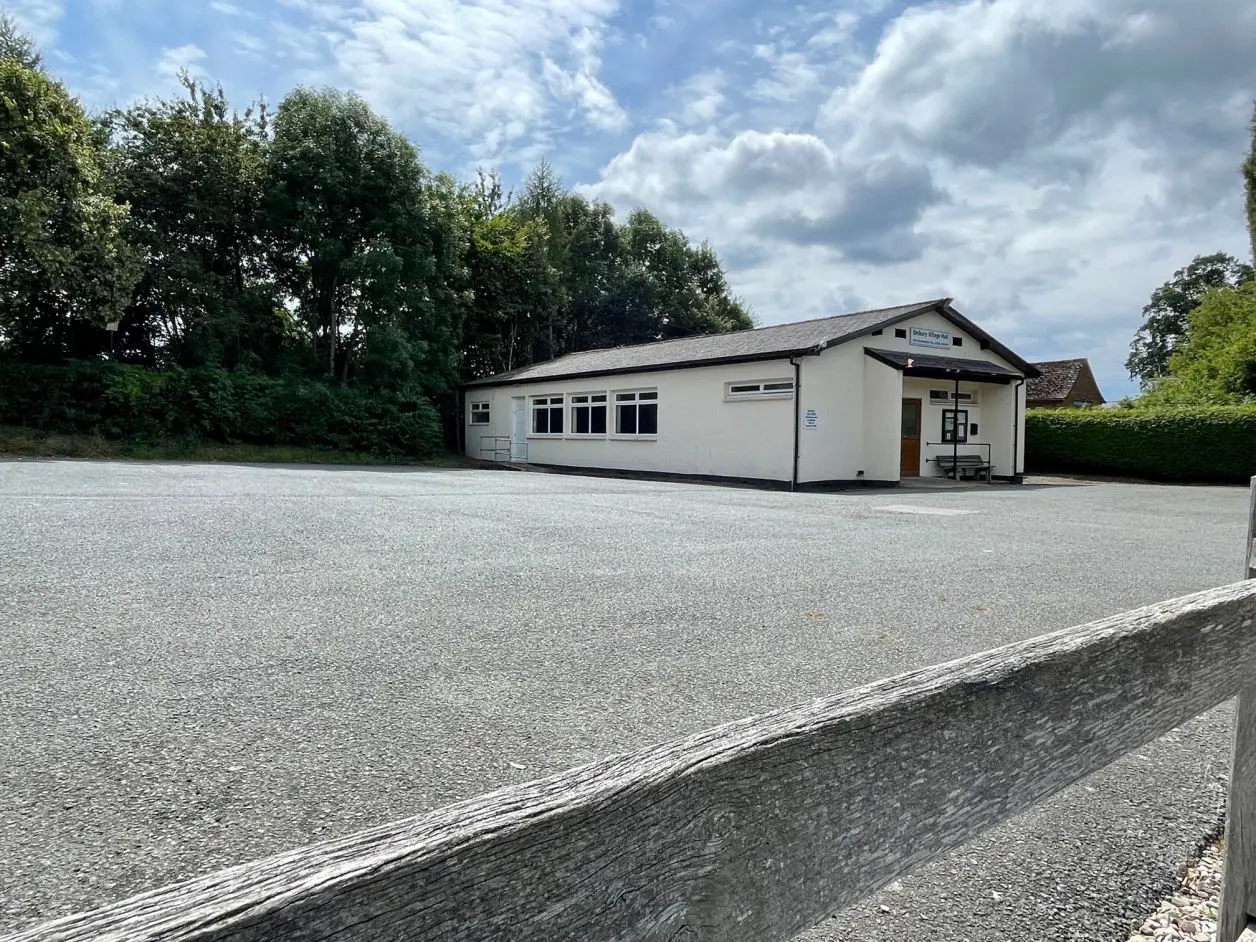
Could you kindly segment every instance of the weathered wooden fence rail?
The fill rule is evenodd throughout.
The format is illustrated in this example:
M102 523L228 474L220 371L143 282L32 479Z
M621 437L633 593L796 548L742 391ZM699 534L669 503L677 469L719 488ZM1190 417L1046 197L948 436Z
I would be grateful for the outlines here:
M1256 594L1256 581L1199 593L899 677L484 796L418 817L223 871L20 932L10 942L210 942L464 940L711 940L757 942L788 939L925 862L938 857L1243 690L1235 764L1228 881L1220 942L1236 942L1254 909L1256 833L1256 706Z

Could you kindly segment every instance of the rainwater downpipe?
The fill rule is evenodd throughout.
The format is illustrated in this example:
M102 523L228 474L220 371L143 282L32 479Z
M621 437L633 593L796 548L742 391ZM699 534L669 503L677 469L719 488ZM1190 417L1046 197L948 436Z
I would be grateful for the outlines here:
M795 491L797 487L800 457L801 392L801 365L795 356L790 356L789 361L794 368L795 415L794 420L792 475L790 485L790 492Z
M1021 411L1020 406L1020 392L1026 381L1024 376L1017 381L1014 391L1013 409L1014 413L1013 430L1013 458L1011 472L1012 482L1016 482L1019 457L1019 432Z

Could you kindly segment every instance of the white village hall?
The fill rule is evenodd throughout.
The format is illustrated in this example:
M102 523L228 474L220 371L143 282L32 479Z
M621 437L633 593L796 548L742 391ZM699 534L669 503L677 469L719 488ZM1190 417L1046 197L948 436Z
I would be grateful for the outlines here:
M463 386L466 455L561 469L736 481L789 488L898 483L904 478L947 475L989 477L1020 481L1024 467L1025 380L1038 374L1031 365L954 309L949 298L743 331L575 353L468 383Z

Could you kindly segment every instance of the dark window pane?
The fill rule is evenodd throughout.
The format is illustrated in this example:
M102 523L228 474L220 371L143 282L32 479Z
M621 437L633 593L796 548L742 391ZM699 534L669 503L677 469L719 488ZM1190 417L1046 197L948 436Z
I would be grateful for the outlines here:
M900 328L895 328L895 337L901 339L906 339L907 333L906 329Z
M607 407L603 405L592 407L591 426L591 434L605 434L607 429Z
M603 394L604 395L598 395L592 396L592 401L595 403L607 403L607 396Z
M574 420L573 427L573 431L578 434L587 434L589 431L589 409L585 406L580 406L573 409Z
M534 417L533 430L534 434L546 434L549 430L549 413L547 409L542 408L534 410Z
M658 406L654 403L642 404L639 407L638 433L645 435L653 435L657 434L657 428Z
M636 394L632 393L627 393L625 394L616 394L616 402L631 402L636 400Z
M963 338L956 336L952 338L952 345L956 347L961 347L963 344Z
M657 392L643 392L638 394L638 398L642 400L657 400L658 397Z
M550 432L554 434L563 432L563 408L550 408ZM561 402L561 400L555 400L553 401Z
M920 416L918 404L914 402L904 402L902 408L902 435L905 437L917 437L919 434L919 418Z
M617 407L617 433L627 435L637 434L637 406L635 405L621 405Z

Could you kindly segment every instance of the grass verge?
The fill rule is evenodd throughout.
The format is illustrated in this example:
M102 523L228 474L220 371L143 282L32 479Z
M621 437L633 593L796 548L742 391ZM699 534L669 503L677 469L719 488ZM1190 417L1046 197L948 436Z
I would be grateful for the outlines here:
M173 441L156 444L142 444L111 441L96 435L66 435L19 427L0 425L0 458L120 459L203 462L364 465L380 466L469 467L469 462L451 453L427 460L382 457L371 454L282 446Z

